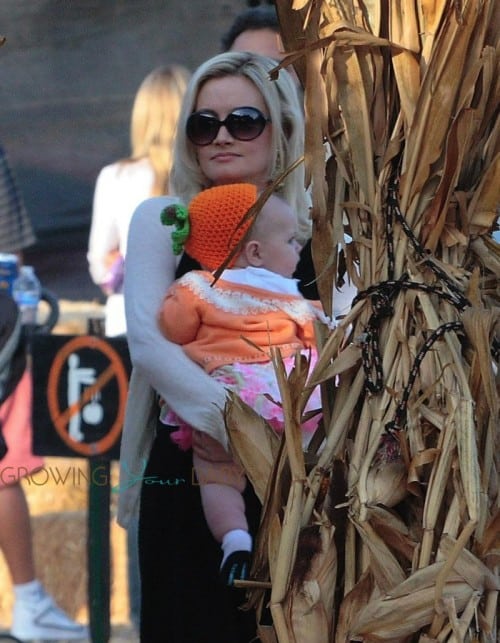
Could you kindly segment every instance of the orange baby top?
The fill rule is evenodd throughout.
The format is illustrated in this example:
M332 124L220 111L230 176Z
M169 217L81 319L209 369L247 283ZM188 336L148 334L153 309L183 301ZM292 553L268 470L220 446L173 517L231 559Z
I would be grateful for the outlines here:
M319 303L308 301L299 294L283 294L247 285L236 284L220 279L216 282L210 273L202 271L193 271L178 279L169 290L162 305L159 317L160 328L167 339L181 345L189 357L209 372L221 366L239 362L265 362L270 360L270 347L278 347L284 358L298 351L315 345L313 321L322 313Z

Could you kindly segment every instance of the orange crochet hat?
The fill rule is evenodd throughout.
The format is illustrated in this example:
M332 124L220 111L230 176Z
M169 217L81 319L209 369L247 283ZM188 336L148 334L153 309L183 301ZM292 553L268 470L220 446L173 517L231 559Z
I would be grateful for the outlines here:
M193 198L189 205L189 235L185 244L185 248L188 254L209 270L214 271L220 266L245 235L253 222L251 218L243 224L239 225L246 212L254 205L257 199L257 191L256 186L249 184L228 184L206 189Z

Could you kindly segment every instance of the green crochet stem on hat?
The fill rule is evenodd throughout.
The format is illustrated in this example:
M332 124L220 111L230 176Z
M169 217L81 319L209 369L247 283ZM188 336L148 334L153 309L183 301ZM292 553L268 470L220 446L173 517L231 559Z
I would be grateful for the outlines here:
M176 256L183 252L185 244L189 236L190 229L188 209L183 204L174 204L166 207L161 213L161 221L163 225L175 225L175 230L173 230L171 234L173 251Z

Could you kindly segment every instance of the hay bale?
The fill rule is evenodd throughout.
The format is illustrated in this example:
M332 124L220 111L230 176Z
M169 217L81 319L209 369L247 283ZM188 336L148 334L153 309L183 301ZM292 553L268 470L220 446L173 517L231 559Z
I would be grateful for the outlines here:
M48 591L65 611L74 618L83 616L87 621L87 570L86 547L87 537L86 512L82 511L41 514L32 518L34 556L36 563L37 575Z
M22 483L32 516L48 513L85 510L87 506L88 488L88 465L85 459L76 458L45 457L43 467L36 472L22 479Z
M53 331L54 334L87 334L88 319L97 318L104 319L104 306L97 302L61 300L59 303L60 309L59 321Z

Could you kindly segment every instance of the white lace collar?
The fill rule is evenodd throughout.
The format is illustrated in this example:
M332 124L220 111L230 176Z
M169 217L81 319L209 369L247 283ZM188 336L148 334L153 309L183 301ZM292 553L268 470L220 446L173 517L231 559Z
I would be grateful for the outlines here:
M253 267L247 267L245 268L236 268L224 270L220 278L225 281L236 284L246 286L250 286L285 295L292 295L296 296L300 294L298 288L296 279L288 278L263 268Z

